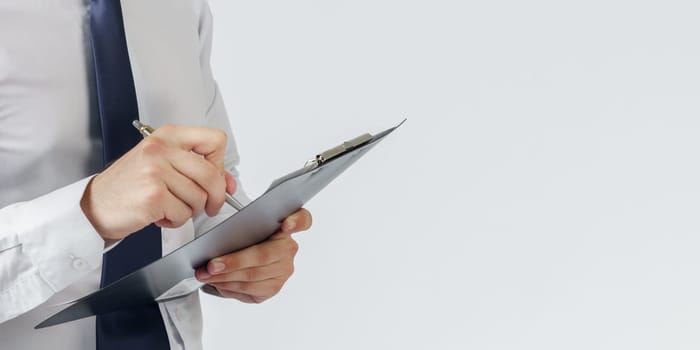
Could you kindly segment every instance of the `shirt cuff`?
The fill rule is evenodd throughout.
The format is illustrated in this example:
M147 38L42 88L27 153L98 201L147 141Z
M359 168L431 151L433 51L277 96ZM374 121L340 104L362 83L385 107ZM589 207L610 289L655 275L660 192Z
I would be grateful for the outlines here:
M45 282L56 292L60 291L84 276L88 272L100 266L105 243L86 217L80 206L81 199L90 178L87 178L30 201L19 203L14 208L14 218L16 230L23 253L27 255Z

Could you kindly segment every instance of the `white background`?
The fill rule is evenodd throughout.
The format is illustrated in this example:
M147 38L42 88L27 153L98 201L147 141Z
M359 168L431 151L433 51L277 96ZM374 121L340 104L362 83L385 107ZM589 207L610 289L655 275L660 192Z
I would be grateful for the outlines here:
M213 65L239 142L244 187L255 198L276 177L299 167L309 155L363 132L383 130L408 117L408 122L307 205L316 217L313 229L298 236L301 246L295 275L276 298L258 306L205 297L205 346L210 349L691 349L700 348L700 169L696 155L700 147L700 59L698 7L693 1L580 1L348 0L248 1L210 0L215 20Z

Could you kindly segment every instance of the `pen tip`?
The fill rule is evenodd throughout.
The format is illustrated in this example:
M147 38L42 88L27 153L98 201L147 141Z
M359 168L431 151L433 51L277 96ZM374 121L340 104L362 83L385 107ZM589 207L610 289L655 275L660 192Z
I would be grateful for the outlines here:
M132 123L132 124L135 128L140 129L144 126L143 125L139 120L134 120Z

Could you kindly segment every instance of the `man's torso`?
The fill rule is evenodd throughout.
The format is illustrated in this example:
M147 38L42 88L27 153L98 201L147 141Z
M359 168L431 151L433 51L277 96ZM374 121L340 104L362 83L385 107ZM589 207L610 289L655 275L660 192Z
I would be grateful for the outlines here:
M96 173L101 169L102 163L100 134L95 102L93 74L87 27L89 0L3 0L0 4L0 185L0 207L16 202L28 200ZM202 43L199 34L201 2L188 0L122 0L127 39L142 120L157 126L164 123L201 124L211 102L203 86L201 57ZM51 305L80 297L96 289L99 283L99 270L95 270L82 281L58 293L40 307L0 325L1 348L16 349L31 349L48 346L70 349L94 349L94 319L90 318L42 330L33 330L33 326L60 308ZM198 337L201 325L197 297L181 300L164 310L164 318L182 332L178 337ZM182 228L164 234L163 249L166 254L194 237L193 227L191 223Z

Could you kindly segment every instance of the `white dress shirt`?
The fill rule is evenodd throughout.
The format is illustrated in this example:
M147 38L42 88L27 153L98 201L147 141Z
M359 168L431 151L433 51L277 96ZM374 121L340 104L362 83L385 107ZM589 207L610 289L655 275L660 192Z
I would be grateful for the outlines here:
M88 35L89 0L1 0L0 9L0 348L17 350L54 349L95 349L94 317L38 330L34 326L62 308L55 305L82 296L98 289L104 242L86 219L78 204L88 179L101 169L101 144L94 89L93 70ZM156 127L165 123L206 126L231 132L227 116L209 66L211 46L211 16L206 0L121 0L128 46L138 99L141 120ZM201 349L201 317L198 292L186 298L161 304L161 310L173 349ZM194 234L230 215L232 211L224 209L217 218L199 217L178 229L163 230L163 255L194 238ZM238 160L233 140L230 136L225 166L236 176L235 167ZM234 195L244 202L249 201L241 190Z

